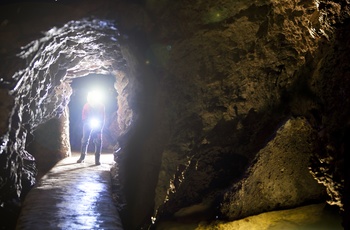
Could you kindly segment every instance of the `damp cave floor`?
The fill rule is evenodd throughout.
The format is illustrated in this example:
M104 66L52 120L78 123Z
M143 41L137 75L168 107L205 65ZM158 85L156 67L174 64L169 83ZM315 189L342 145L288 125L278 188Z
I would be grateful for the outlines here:
M76 163L79 157L79 153L72 153L72 156L64 159L59 162L45 175L41 178L32 190L28 193L22 207L17 223L16 229L33 230L47 229L54 230L68 230L95 229L116 230L123 229L119 214L112 197L110 169L114 163L112 154L105 153L101 154L101 165L96 166L94 160L94 154L88 154L84 163Z

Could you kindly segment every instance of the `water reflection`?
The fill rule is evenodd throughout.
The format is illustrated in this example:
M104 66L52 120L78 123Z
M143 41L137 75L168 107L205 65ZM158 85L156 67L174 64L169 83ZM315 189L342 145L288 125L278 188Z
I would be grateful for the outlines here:
M59 224L58 228L65 229L97 229L102 222L97 220L100 215L96 210L101 192L105 189L105 185L96 183L88 180L94 180L94 176L92 175L85 178L89 181L79 181L77 185L73 187L67 188L65 192L73 197L65 196L66 199L57 204L58 212L58 218L62 220Z

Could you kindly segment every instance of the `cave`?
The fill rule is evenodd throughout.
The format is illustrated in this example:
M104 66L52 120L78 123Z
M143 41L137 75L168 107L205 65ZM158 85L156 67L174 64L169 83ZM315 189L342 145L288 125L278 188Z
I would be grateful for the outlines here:
M2 229L11 229L21 209L21 204L37 182L62 159L71 157L73 151L79 153L81 125L79 121L80 111L89 88L100 84L109 99L103 149L113 153L122 194L127 204L121 213L125 229L167 229L167 223L177 223L179 230L187 225L210 229L256 215L320 204L343 219L340 223L344 229L348 229L348 187L345 155L349 147L349 51L350 4L346 1L311 1L288 0L280 2L272 1L192 1L111 0L95 1L68 0L50 1L18 0L1 3L0 15L0 108L0 166L0 214L12 223L0 220Z

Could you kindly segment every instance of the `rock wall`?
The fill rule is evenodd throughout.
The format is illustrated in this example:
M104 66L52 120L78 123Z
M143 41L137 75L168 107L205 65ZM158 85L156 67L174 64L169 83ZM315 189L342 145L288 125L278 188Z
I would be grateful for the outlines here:
M249 167L248 172L240 182L235 184L229 191L225 192L220 211L225 218L232 220L257 214L264 211L273 210L284 209L314 201L320 201L325 194L325 188L319 184L315 183L315 180L309 172L309 160L312 154L315 150L314 142L316 134L306 120L300 119L289 119L277 132L275 138L258 152L255 163Z
M159 141L167 143L163 151L156 191L154 220L194 214L195 210L203 213L218 209L217 214L236 218L261 211L294 206L322 197L324 192L315 181L311 180L310 173L327 187L329 203L334 204L342 197L343 179L342 165L344 157L342 148L344 127L347 123L347 99L348 85L346 66L347 58L335 57L335 53L341 56L348 46L341 41L347 34L348 4L344 1L339 2L325 1L218 1L168 2L164 1L163 5L147 2L146 8L151 15L155 14L161 20L154 20L156 30L152 40L150 60L154 68L159 70L161 83L160 92L162 99L159 106L163 108L163 124L154 128L160 132ZM248 205L249 212L238 211L246 207L234 207L235 201L241 204L251 201L249 197L259 196L261 190L255 187L251 196L242 196L244 190L236 188L242 179L252 176L251 181L264 181L262 189L269 189L264 185L273 184L282 189L277 179L281 173L278 169L273 176L262 174L260 179L254 178L250 172L253 163L262 164L267 168L276 169L275 161L259 162L259 158L266 151L272 151L277 154L278 149L268 150L277 140L282 144L281 149L295 157L295 162L305 162L288 166L301 173L295 173L293 181L299 181L304 193L290 190L292 199L279 198L274 201L261 202L256 210ZM309 142L313 147L288 139L291 134L305 137L304 131L289 130L286 139L280 140L277 132L291 116L306 120L311 130ZM343 85L335 91L331 90L337 84ZM219 208L231 206L231 211ZM310 178L305 182L300 178ZM293 183L286 187L296 187ZM340 66L339 72L334 70ZM325 172L321 172L326 164ZM334 135L339 136L337 141Z
M43 4L33 8L44 9L45 20L25 11L22 19L3 20L1 26L1 56L5 60L0 71L1 76L0 131L2 144L0 150L1 177L0 198L2 210L9 210L11 201L21 196L23 189L32 186L35 172L34 159L26 150L27 134L46 121L62 113L69 99L69 91L56 98L55 90L70 79L90 73L111 73L116 76L119 110L114 123L119 151L115 153L119 169L121 185L127 204L122 212L126 229L136 229L149 226L167 218L182 218L197 214L211 218L215 216L233 219L260 212L291 207L323 198L325 188L328 202L344 209L344 155L347 148L349 103L348 32L349 5L347 1L251 0L227 1L165 1L84 1L83 6L77 1L56 8ZM122 32L122 37L113 23L105 22L105 18L113 18ZM96 16L103 19L87 20L85 16ZM24 8L16 8L10 12L23 12ZM263 197L261 201L252 199L256 196ZM31 20L23 20L29 13ZM256 202L251 206L245 203Z
M62 114L57 118L55 117L48 121L38 126L35 130L30 138L28 137L26 141L27 143L27 151L32 154L36 161L38 172L37 178L40 178L44 175L60 160L66 157L71 156L71 148L69 134L69 112L67 107Z
M30 188L34 185L37 171L35 163L42 163L43 169L49 167L48 163L52 165L70 153L69 139L67 135L68 121L66 108L71 94L70 79L77 77L82 77L90 73L102 74L106 73L113 74L119 78L124 78L127 70L125 60L122 55L119 40L120 33L112 21L95 19L91 17L68 21L61 27L54 26L59 20L54 16L62 13L60 8L56 9L48 8L46 13L51 20L46 23L53 25L47 32L35 31L36 26L41 29L43 25L34 17L25 22L14 19L14 15L1 14L9 16L2 24L1 32L7 36L2 37L1 50L1 57L9 65L2 65L1 72L1 109L2 127L0 160L1 168L0 202L1 206L0 211L5 218L2 219L1 226L12 225L15 220L21 202ZM30 33L37 38L20 47L5 46L10 43L9 39L16 39L16 25L29 25L34 24ZM22 5L9 5L6 9L10 12L16 7L14 12L21 12L23 17L28 14L34 16L37 4L31 5ZM129 89L134 79L128 74L129 81L119 88L120 101L128 101L133 95ZM121 130L125 132L133 119L133 113L129 111L128 116L116 118L119 124L125 124ZM28 147L28 145L32 139L30 133L34 133L34 138L36 142L44 141L44 144ZM132 110L127 102L120 107L122 111ZM37 160L27 150L34 151L33 155L41 159ZM46 130L49 126L50 135L45 135ZM67 15L66 19L77 17ZM101 6L96 4L97 9ZM21 31L25 34L29 32ZM46 162L42 157L46 157Z

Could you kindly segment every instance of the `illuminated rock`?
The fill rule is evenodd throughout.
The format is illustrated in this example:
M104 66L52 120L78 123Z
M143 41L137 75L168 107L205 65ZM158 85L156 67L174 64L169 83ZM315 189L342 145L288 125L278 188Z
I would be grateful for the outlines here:
M112 74L116 77L115 88L118 95L118 109L111 123L111 145L115 144L121 184L127 204L122 212L125 219L125 225L131 229L148 226L169 217L176 217L195 212L207 215L227 216L232 219L281 207L300 206L300 199L308 203L325 193L315 189L297 194L295 182L310 177L305 168L310 166L310 175L315 178L313 188L317 187L317 182L322 183L329 196L323 199L343 209L346 202L344 195L344 156L348 148L349 82L348 5L347 1L227 1L163 1L159 4L152 1L134 1L130 3L119 1L87 1L81 6L78 1L58 7L50 4L40 13L40 3L31 6L32 12L16 5L7 9L15 15L1 22L0 51L3 68L0 69L1 129L0 161L1 165L0 202L4 213L16 205L23 189L33 185L34 162L26 148L28 135L45 122L62 114L70 98L69 84L72 79L90 74ZM279 157L278 151L283 151L285 158L297 155L291 162L301 162L302 166L286 164L273 175L279 178L287 172L298 172L280 181L290 181L290 193L296 195L293 200L283 196L283 183L271 184L277 186L272 195L268 196L269 181L264 174L256 175L265 164L274 168L278 159L267 160L268 156ZM241 205L264 191L266 200L257 208ZM241 185L249 185L251 193L240 196L236 193ZM303 129L299 130L286 126L302 124ZM30 170L24 173L23 161ZM258 183L258 176L266 180ZM30 183L22 188L24 181ZM301 135L304 140L296 140Z

